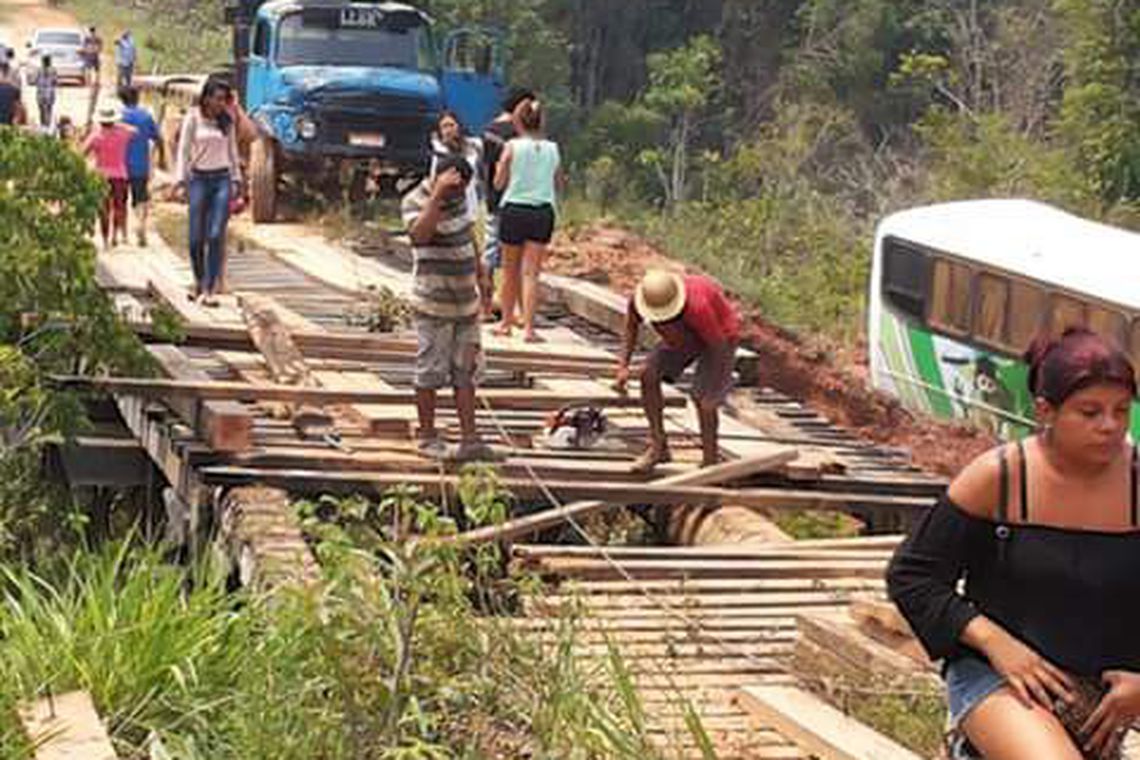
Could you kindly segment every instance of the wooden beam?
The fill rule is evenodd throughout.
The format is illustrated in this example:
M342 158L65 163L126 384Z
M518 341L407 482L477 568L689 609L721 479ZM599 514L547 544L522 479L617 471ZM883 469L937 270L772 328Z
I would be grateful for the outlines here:
M265 360L275 383L315 389L318 385L300 351L295 344L274 301L269 297L247 292L239 297L241 312L251 338ZM303 437L317 437L334 431L333 417L312 403L298 402L289 406L294 426Z
M301 532L298 518L291 508L287 493L278 489L254 486L231 489L220 503L218 541L239 571L239 577L243 585L264 588L276 588L287 584L308 583L317 577L315 561Z
M416 350L415 336L309 329L291 330L292 338L305 357L380 362L406 363ZM612 376L616 368L616 358L594 355L584 356L572 353L552 353L550 344L544 344L545 348L525 350L484 346L489 368L513 371L524 371L538 368L544 371L591 376L601 375ZM183 326L186 345L227 348L234 350L251 350L254 346L246 330L239 327L217 323L205 324L197 321ZM155 333L153 324L136 322L129 326L143 339L163 339Z
M260 386L242 382L201 380L159 380L140 378L77 376L57 376L52 380L64 386L97 388L115 393L126 393L154 397L184 397L213 400L276 401L321 404L354 403L377 404L412 404L416 398L413 391L334 390L319 388L303 388L278 384ZM507 389L487 389L479 392L478 397L497 409L533 409L552 410L559 409L569 403L612 408L633 408L641 406L640 398L632 395L585 398L562 393ZM684 407L689 400L681 395L664 399L667 406ZM438 400L442 406L453 406L453 398L444 392Z
M745 686L739 690L738 704L756 717L765 725L771 726L797 744L800 748L822 760L922 760L919 756L860 722L844 714L807 691L791 686Z
M89 694L83 691L76 691L57 696L40 699L19 709L20 719L25 731L35 747L34 760L116 760L117 756Z
M167 405L198 433L199 437L215 450L221 452L239 452L249 449L252 436L252 417L249 410L235 400L217 399L203 399L184 395L168 398ZM212 382L206 373L193 365L189 357L176 347L169 345L151 345L148 350L170 381L148 381L156 383L169 382L177 384L208 384Z
M571 520L576 520L610 506L608 502L595 500L576 502L538 513L510 520L500 525L476 529L460 535L456 539L462 543L502 540L509 540L534 533L538 531ZM795 449L774 446L769 454L728 462L657 480L652 483L658 486L679 486L716 484L748 476L758 472L778 467L794 459L799 454Z

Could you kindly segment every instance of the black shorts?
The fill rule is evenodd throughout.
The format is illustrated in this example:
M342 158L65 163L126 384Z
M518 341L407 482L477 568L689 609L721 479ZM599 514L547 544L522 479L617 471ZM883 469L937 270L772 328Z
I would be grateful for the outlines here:
M509 203L500 207L500 219L499 240L501 244L512 245L522 245L528 242L545 244L550 242L553 234L555 216L553 207L548 204L536 206Z
M131 207L136 207L142 204L148 203L150 199L149 190L149 177L133 177L129 179Z

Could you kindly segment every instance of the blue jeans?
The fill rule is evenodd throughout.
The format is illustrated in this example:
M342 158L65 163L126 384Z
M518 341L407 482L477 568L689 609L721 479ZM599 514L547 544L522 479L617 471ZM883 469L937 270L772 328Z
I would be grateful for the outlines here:
M188 189L189 213L189 253L197 289L204 293L213 293L218 284L222 271L231 189L231 176L228 170L213 172L192 173Z

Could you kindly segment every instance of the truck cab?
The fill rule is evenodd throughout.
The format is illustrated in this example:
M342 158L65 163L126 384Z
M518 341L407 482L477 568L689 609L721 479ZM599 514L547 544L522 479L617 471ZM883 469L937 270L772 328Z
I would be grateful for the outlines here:
M425 172L430 159L430 135L440 111L455 104L466 129L477 134L493 116L502 88L503 75L497 38L462 29L437 47L429 15L404 3L355 0L244 0L232 8L238 86L244 107L259 128L259 137L249 152L253 220L270 221L275 217L278 182L283 173L301 173L309 177L336 171L342 181L348 173L363 172L394 177L418 176ZM440 59L464 59L464 71L455 71L441 65ZM457 56L455 50L478 51Z

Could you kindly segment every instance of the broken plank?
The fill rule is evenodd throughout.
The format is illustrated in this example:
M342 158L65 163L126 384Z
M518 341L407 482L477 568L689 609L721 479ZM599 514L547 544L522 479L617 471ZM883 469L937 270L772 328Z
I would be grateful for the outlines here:
M275 383L307 388L316 388L317 384L304 358L292 339L281 310L270 297L246 292L239 297L240 310L251 338L263 357ZM314 404L301 402L289 406L294 426L303 437L315 437L330 433L334 428L332 417ZM295 315L292 322L308 323L301 317Z
M19 710L20 718L25 731L35 747L35 760L115 760L117 756L90 696L86 691L76 691L56 696L39 699Z
M922 760L919 756L860 722L846 715L805 690L789 686L745 686L739 690L738 703L766 725L771 726L805 750L823 760Z
M308 402L317 404L354 403L387 404L411 404L416 400L412 390L382 391L356 390L339 391L319 388L305 388L279 384L259 386L241 382L201 380L161 380L137 378L94 376L57 375L52 378L57 384L79 387L89 386L109 391L156 397L179 396L221 400ZM632 397L583 398L555 392L503 389L486 389L478 392L478 398L496 409L531 409L552 410L559 409L569 403L592 404L602 407L625 408L640 406L640 400ZM452 406L455 400L446 391L439 396L440 406ZM666 405L681 406L688 400L677 397L666 399Z
M252 435L252 416L246 407L234 400L216 399L199 399L189 396L167 398L166 404L192 428L196 431L199 437L213 449L220 452L239 452L250 448ZM176 347L171 345L159 344L148 346L148 351L171 382L210 383L209 375L194 365L188 356Z
M495 540L508 540L571 520L576 520L586 515L606 508L609 504L603 501L579 501L539 513L513 519L499 525L477 529L460 535L456 539L462 543ZM766 454L720 464L653 481L653 485L663 486L704 485L726 482L779 466L795 458L797 454L795 449L775 446Z

